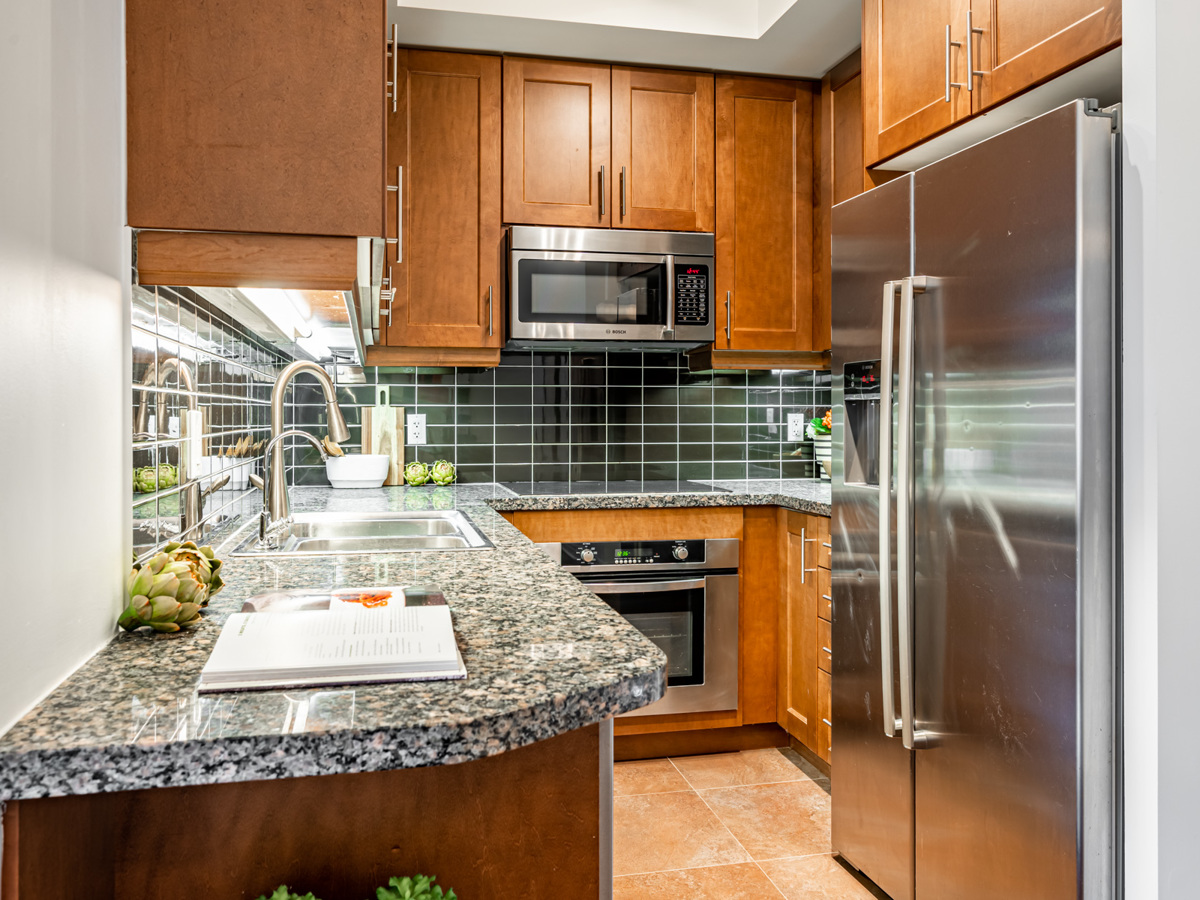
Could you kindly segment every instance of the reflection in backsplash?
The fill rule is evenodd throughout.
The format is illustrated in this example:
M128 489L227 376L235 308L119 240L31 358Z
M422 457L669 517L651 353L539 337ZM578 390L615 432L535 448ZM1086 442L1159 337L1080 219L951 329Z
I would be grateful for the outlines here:
M131 378L134 429L132 455L135 478L133 501L133 546L139 555L195 527L195 537L202 537L204 527L232 514L249 488L248 476L259 464L260 453L255 452L269 436L269 399L276 372L290 360L186 288L133 287L132 334L133 356ZM189 477L184 464L190 458L196 459L195 477Z

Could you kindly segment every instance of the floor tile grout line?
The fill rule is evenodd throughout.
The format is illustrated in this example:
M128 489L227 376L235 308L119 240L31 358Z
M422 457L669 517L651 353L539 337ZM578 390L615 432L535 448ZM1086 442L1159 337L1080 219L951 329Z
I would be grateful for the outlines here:
M720 815L705 799L699 791L695 791L698 797L714 817L729 834L738 846L747 856L750 862L754 862L754 856L750 852L735 835Z
M779 886L759 863L759 861L755 860L754 864L767 880L775 889L784 900L792 900L783 891Z

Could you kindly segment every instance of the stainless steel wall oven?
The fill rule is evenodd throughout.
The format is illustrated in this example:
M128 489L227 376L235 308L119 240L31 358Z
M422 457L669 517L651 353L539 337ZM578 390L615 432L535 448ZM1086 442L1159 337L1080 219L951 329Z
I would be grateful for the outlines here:
M661 700L625 715L633 716L736 709L738 704L738 567L739 542L735 539L546 543L538 545L664 651L668 660L668 690Z

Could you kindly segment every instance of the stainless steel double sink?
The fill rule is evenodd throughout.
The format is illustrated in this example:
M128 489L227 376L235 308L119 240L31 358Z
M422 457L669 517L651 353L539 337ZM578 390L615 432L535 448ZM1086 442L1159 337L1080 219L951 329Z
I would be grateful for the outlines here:
M362 513L298 513L293 515L288 529L277 533L277 547L260 548L256 530L234 549L232 556L273 557L299 557L328 555L476 550L493 549L493 545L461 511L453 510Z

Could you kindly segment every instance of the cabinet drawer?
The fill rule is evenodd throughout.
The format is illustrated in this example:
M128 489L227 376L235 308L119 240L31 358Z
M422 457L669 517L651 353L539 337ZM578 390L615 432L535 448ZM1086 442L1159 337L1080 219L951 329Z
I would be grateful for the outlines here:
M832 732L831 715L831 677L827 671L817 671L817 696L818 718L816 726L816 745L814 749L820 758L830 763L831 753Z
M818 618L816 624L816 635L817 639L816 652L818 668L826 672L831 672L831 625L829 621Z
M832 615L831 582L831 573L829 569L822 568L817 571L817 609L819 618L831 623Z
M825 570L831 570L831 543L829 533L826 531L817 537L816 554L817 566Z

